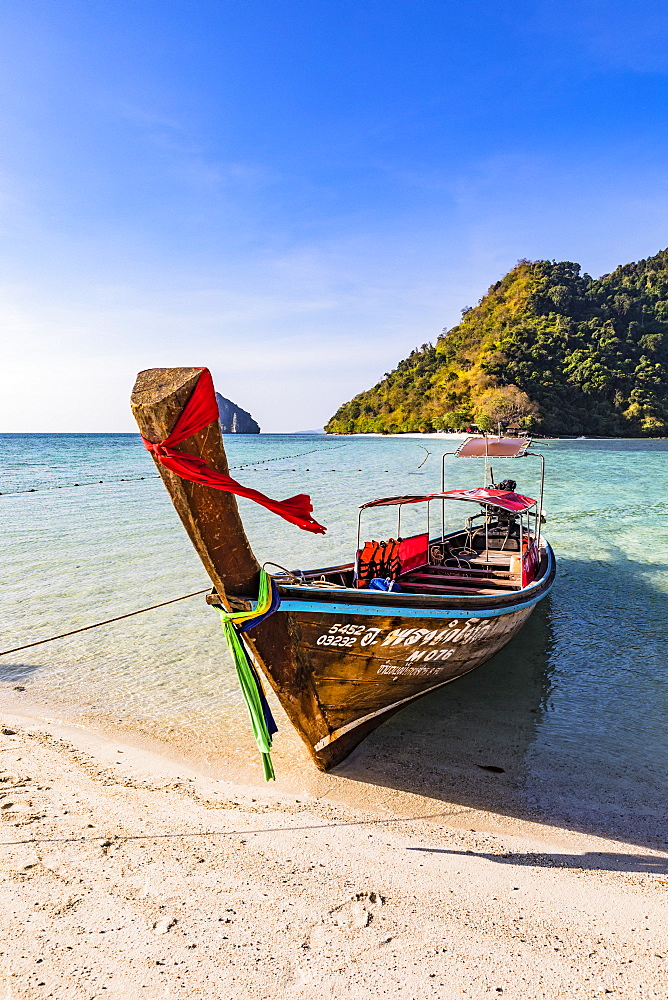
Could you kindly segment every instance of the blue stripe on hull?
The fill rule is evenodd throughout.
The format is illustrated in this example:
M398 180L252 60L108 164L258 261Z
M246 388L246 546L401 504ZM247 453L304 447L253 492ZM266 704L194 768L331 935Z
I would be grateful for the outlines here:
M279 611L308 612L337 615L351 614L358 615L393 617L436 618L486 618L510 614L533 606L545 597L550 588L536 597L518 604L497 609L479 608L470 610L439 608L423 608L392 606L378 606L326 603L322 602L282 600Z

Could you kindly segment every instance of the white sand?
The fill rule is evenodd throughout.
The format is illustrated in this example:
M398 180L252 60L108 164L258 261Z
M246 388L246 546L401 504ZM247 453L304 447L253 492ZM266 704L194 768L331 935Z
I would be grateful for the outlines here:
M414 795L374 801L368 789L364 808L345 803L345 780L316 775L303 763L310 793L294 794L274 786L244 787L143 740L118 739L53 720L25 707L2 713L0 866L2 873L0 998L45 998L296 998L522 998L662 998L668 997L668 856L664 853Z
M438 431L436 432L413 432L391 433L384 434L378 433L357 433L353 436L360 437L368 437L377 438L381 437L388 438L415 438L420 439L425 438L441 440L447 442L461 442L472 435L466 432L448 432Z

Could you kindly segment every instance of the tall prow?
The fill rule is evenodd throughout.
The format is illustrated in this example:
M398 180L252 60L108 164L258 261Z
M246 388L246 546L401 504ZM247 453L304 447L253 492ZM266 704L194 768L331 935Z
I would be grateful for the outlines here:
M254 594L257 589L260 568L245 533L235 496L183 478L165 466L153 451L154 461L186 530L205 567L220 597L227 603L227 596ZM131 398L132 410L143 438L156 445L169 438L204 372L200 368L149 369L138 374ZM219 423L217 418L178 445L180 451L201 459L210 468L224 475L230 475Z

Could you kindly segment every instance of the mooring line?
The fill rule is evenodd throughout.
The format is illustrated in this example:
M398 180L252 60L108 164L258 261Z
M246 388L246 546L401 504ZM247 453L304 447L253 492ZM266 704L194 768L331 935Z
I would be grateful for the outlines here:
M156 840L201 837L209 837L244 836L254 834L279 833L289 833L307 830L334 829L332 828L373 825L383 825L393 823L407 823L456 815L470 810L464 809L456 813L441 811L436 813L416 816L357 820L328 823L318 823L288 827L277 827L248 829L191 831L148 834L120 834L88 836L84 835L69 837L37 837L18 841L0 842L0 846L17 846L40 843L60 843L103 842L109 846L122 846L123 842L135 840Z
M130 617L174 603L209 592L211 588L209 587L203 590L179 597L145 608L141 609L99 622L94 623L77 629L10 649L0 651L0 656L16 652L76 634Z

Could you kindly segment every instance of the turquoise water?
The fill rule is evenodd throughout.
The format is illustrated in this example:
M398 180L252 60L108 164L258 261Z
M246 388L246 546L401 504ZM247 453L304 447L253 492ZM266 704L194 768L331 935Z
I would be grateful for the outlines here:
M535 698L529 737L522 736L522 794L526 804L549 813L576 790L585 798L596 775L607 808L624 812L639 808L659 829L668 760L667 606L668 590L668 441L537 441L547 460L546 531L558 558L559 574L551 597L540 605L531 626L488 666L440 695L444 710L453 712L468 684L492 698L514 663L532 661ZM209 584L148 456L135 435L0 435L3 558L0 572L2 650L204 588ZM112 625L0 658L0 690L22 687L32 702L75 707L84 715L141 726L159 734L179 730L205 740L225 719L246 723L216 614L198 597ZM302 532L246 500L241 512L257 556L293 568L326 565L353 558L358 504L376 496L436 490L440 483L440 456L449 444L437 439L261 435L226 437L229 462L239 480L280 499L304 491L312 495L316 517L330 529L325 537ZM538 462L494 462L495 477L517 479L520 492L536 495ZM483 472L478 464L448 459L447 487L480 485ZM392 532L392 524L373 523L373 537ZM386 726L402 727L405 712Z

